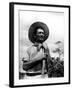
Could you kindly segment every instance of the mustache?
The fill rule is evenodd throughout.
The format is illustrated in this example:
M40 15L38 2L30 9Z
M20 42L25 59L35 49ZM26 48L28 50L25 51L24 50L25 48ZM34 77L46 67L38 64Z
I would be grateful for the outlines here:
M44 35L40 35L42 36L38 36L38 38L41 37L39 38L44 38Z
M34 39L37 40L40 38L44 39L45 37L45 35L36 36L38 35L34 36Z

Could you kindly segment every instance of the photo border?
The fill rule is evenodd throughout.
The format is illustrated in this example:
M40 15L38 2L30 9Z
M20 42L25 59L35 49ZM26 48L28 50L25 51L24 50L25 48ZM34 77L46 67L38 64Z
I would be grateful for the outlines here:
M24 3L14 2L10 2L9 5L9 86L12 87L23 87L36 86L40 86L53 85L59 85L66 84L70 84L70 6L68 5L61 5L47 4L39 4L35 3L37 4L33 3ZM60 7L64 8L68 8L69 10L69 14L68 12L69 16L68 18L69 22L68 20L69 24L69 28L67 29L69 29L68 33L69 37L68 36L69 40L69 44L68 42L69 46L68 49L69 47L69 55L68 53L69 57L69 75L68 80L69 78L68 82L58 83L54 83L48 84L50 83L46 84L42 84L28 85L19 85L15 86L17 85L14 86L14 5L27 5L38 6L42 6L49 7L47 6L52 7L58 7L62 8Z

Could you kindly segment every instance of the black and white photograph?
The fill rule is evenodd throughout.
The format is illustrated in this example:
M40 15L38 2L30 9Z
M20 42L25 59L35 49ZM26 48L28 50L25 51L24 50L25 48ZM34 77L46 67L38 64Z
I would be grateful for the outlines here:
M29 78L31 77L32 78L36 76L37 78L37 76L42 77L63 77L64 75L64 21L63 16L64 18L64 13L45 12L29 11L20 11L19 14L20 19L19 17L20 25L20 36L19 41L20 45L19 48L19 52L20 58L19 56L20 64L19 62L20 66L19 68L20 70L20 80L21 78L30 77ZM24 76L23 74L23 77L21 75L22 70L24 72L25 70L25 77ZM26 75L27 74L29 75Z
M13 62L11 60L10 63L10 67L12 71L10 71L10 80L13 80L11 84L11 86L24 86L31 85L29 86L36 85L43 85L60 84L69 83L70 81L70 60L69 53L70 55L69 46L70 40L69 42L70 36L69 38L70 34L70 20L69 22L70 16L69 17L70 12L70 8L69 6L51 5L40 4L14 3L10 3L10 8L11 6L10 13L10 20L13 20L9 22L11 23L10 26L11 31L13 28L13 35L11 38L13 37L14 50L14 55L12 55L14 59ZM13 72L12 76L11 73L11 72ZM15 16L12 16L13 15ZM12 66L11 64L12 63Z

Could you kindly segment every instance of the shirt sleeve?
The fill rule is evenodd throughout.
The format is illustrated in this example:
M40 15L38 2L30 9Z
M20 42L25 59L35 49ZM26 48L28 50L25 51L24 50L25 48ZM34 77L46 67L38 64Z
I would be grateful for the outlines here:
M29 61L29 55L28 51L30 50L26 49L28 50L24 53L23 61Z

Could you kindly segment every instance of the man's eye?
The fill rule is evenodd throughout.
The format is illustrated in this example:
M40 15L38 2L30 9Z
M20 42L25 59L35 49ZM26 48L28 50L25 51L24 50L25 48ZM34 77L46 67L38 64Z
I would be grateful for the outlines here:
M43 32L39 32L39 34L45 34Z

